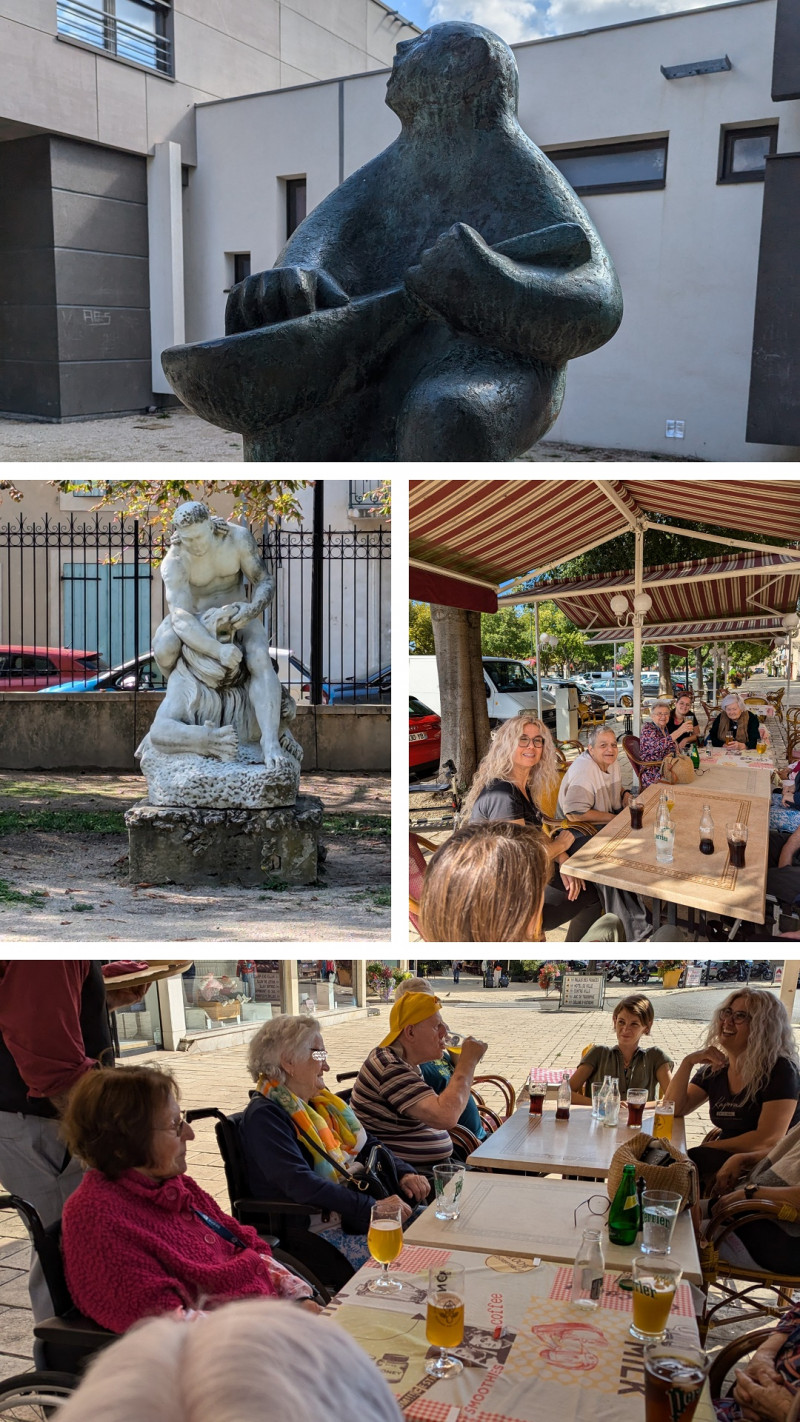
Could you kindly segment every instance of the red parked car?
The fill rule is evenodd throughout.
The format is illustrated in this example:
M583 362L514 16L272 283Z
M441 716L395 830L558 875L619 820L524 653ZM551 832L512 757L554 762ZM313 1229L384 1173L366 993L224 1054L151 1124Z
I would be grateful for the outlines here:
M54 647L14 644L0 645L0 692L13 691L37 691L42 688L79 679L91 678L108 669L105 660L98 652Z
M418 775L422 775L434 772L439 764L441 741L441 721L438 715L413 696L409 696L409 712L410 770Z

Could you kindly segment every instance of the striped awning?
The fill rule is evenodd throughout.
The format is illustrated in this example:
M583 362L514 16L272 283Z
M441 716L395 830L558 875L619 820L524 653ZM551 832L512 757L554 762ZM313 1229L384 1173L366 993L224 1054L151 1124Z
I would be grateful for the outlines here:
M643 627L642 641L644 646L668 643L682 649L691 645L703 645L719 641L755 640L768 642L783 633L780 617L761 617L757 618L735 618L699 621L657 623ZM593 628L587 640L587 646L608 645L632 640L632 629L607 624L600 628Z
M650 567L643 570L642 586L652 599L652 605L644 620L644 626L682 619L708 619L757 617L765 613L780 615L795 610L800 596L800 549L796 556L765 549L764 553L747 552ZM632 603L635 582L631 570L576 579L537 583L531 594L531 600L551 600L578 628L609 625L611 596L622 591Z
M800 537L800 482L774 479L721 480L673 479L590 478L440 479L412 481L410 488L410 545L411 597L490 612L497 611L497 586L535 571L539 574L635 527L654 515L668 515L694 522L738 530L745 536L752 530L790 542Z

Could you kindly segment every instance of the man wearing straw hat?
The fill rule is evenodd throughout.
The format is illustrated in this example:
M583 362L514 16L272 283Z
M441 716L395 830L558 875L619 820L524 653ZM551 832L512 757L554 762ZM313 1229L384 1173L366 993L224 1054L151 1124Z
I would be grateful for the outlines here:
M429 993L407 992L393 1003L388 1033L362 1065L352 1093L351 1104L362 1124L389 1148L413 1164L420 1173L431 1175L434 1165L450 1158L453 1149L449 1130L456 1125L468 1099L476 1067L488 1048L486 1043L472 1037L465 1038L453 1076L444 1091L438 1096L425 1082L419 1069L422 1063L440 1058L449 1031L441 1016L439 998Z
M59 1136L59 1117L71 1090L89 1070L114 1064L108 1010L129 1006L143 997L146 982L161 974L144 963L135 965L140 971L112 978L108 991L99 961L34 961L0 960L0 1181L7 1191L23 1198L35 1207L45 1227L59 1219L66 1200L80 1183L84 1167L68 1152ZM33 1260L29 1284L35 1322L52 1314L54 1308L37 1259Z

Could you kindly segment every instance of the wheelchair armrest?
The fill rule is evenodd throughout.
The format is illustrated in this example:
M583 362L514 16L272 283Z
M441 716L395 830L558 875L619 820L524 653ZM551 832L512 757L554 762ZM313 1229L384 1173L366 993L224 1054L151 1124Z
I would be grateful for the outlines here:
M45 1342L63 1344L93 1352L117 1339L119 1335L106 1329L89 1318L79 1313L77 1309L72 1309L62 1317L52 1317L33 1324L33 1332L35 1337Z

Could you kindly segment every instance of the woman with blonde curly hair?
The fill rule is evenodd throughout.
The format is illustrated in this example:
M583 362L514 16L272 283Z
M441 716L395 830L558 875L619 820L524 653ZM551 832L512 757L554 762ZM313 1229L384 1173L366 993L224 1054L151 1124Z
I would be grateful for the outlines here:
M676 1116L683 1117L707 1102L713 1129L702 1145L688 1151L699 1170L705 1194L721 1166L733 1155L775 1146L792 1126L800 1122L800 1064L791 1025L783 1004L769 992L747 988L731 993L714 1012L703 1048L686 1056L674 1074L665 1098L674 1101Z
M474 824L501 820L531 827L542 832L542 799L557 788L558 780L555 749L550 732L544 724L525 711L500 725L478 768L463 807L463 817ZM579 847L585 837L576 830L564 830L552 838L541 835L542 846L553 867L552 878L545 891L542 925L545 932L565 923L569 924L565 941L578 942L603 912L594 886L586 887L580 879L564 872L570 850Z

